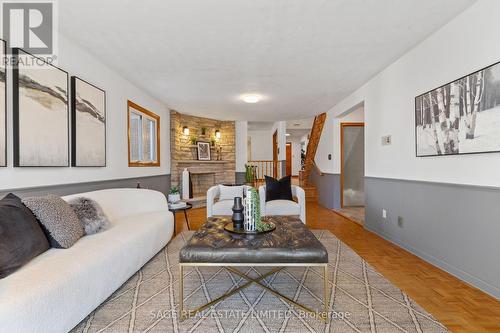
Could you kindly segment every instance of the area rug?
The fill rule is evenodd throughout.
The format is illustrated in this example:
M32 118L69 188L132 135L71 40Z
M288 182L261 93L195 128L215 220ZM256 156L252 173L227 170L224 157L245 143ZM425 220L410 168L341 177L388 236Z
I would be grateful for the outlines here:
M314 230L316 236L328 250L329 256L330 314L326 323L292 306L254 284L205 311L180 322L177 310L179 290L178 252L194 232L184 232L175 238L106 301L71 331L74 332L253 332L447 332L447 329L422 308L375 270L351 249L328 231ZM266 285L295 300L313 309L322 310L323 280L320 268L285 268L264 280ZM191 310L210 301L247 281L223 268L185 268L185 306ZM241 270L256 278L270 269L248 267Z

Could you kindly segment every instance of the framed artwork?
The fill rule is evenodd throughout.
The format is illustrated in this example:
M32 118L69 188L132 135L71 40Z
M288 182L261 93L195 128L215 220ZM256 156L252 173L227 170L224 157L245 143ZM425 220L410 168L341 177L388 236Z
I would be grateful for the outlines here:
M127 102L128 110L128 151L129 167L160 167L160 116L130 101Z
M68 93L68 73L20 49L14 49L13 54L15 65L13 69L13 108L14 142L14 167L69 167L69 116Z
M500 63L496 63L473 73L418 96L415 99L415 121L416 157L500 152Z
M6 75L7 75L5 58L6 56L6 41L0 39L0 57L1 61L0 66L0 167L4 167L7 166L7 154L6 143L7 139L6 120L6 81L7 83Z
M105 91L75 76L71 76L71 110L72 138L71 145L72 149L71 162L72 166L79 167L106 167L106 95Z
M206 142L198 141L197 144L197 154L198 160L211 160L210 142Z

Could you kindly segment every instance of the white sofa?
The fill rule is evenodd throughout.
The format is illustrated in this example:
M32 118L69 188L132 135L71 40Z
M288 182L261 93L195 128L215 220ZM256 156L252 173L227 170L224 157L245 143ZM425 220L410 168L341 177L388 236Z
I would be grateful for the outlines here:
M298 201L282 200L273 200L266 203L266 186L264 185L259 187L259 193L261 212L261 216L289 215L298 215L303 223L306 224L306 206L305 191L300 187L292 184L292 196L296 198Z
M173 235L174 229L173 215L168 210L167 200L161 192L143 189L110 189L62 197L66 200L82 196L90 198L98 202L110 220L112 226L107 230L97 234L83 237L69 249L51 249L37 257L19 270L0 281L0 332L48 332L53 333L69 331L105 300L166 245Z

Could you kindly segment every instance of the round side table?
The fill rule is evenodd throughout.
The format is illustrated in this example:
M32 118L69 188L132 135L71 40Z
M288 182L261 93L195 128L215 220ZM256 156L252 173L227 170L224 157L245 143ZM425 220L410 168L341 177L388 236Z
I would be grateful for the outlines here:
M169 206L169 212L170 210L173 214L174 218L174 235L177 235L177 231L176 230L177 226L176 219L176 213L183 210L188 230L190 230L189 219L188 221L187 210L188 210L192 208L192 204L190 203L186 203L186 206L178 208L170 208Z

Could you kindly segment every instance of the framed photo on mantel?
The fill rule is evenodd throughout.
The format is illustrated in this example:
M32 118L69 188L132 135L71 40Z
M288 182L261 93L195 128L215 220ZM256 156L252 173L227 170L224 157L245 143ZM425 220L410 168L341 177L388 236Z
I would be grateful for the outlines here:
M197 152L198 160L203 161L207 161L211 160L210 142L206 142L198 141L197 144Z

